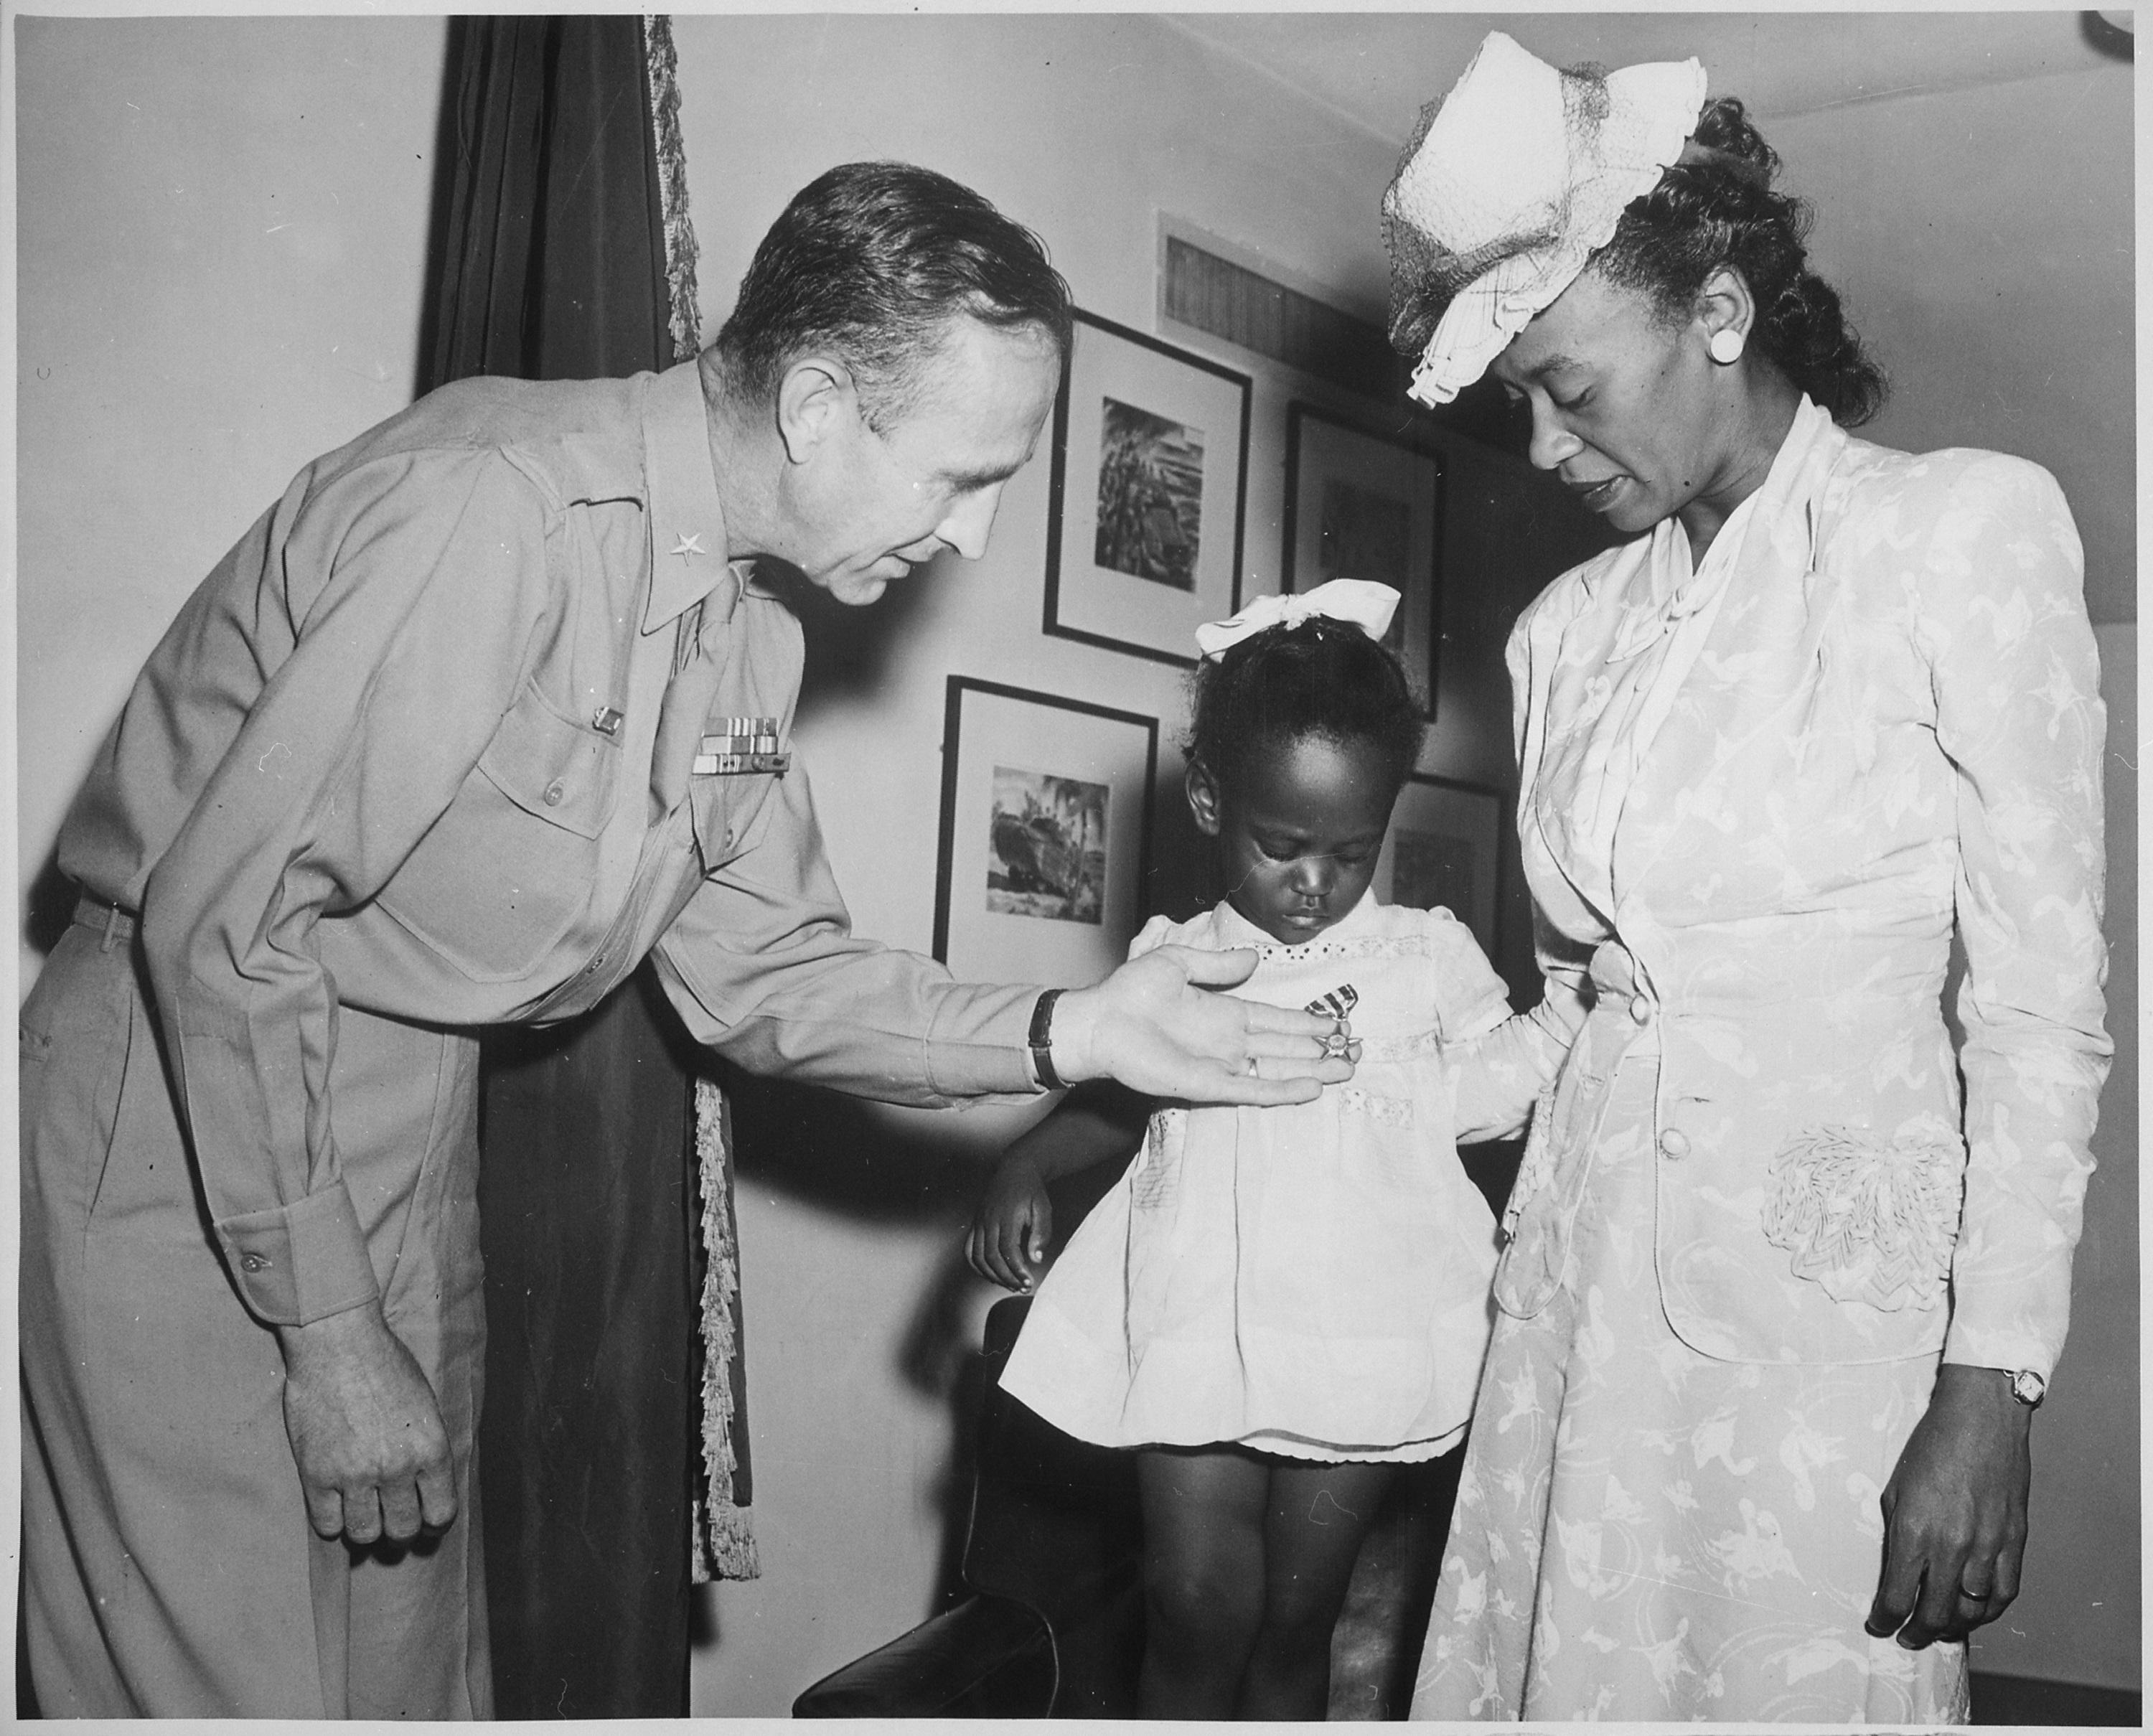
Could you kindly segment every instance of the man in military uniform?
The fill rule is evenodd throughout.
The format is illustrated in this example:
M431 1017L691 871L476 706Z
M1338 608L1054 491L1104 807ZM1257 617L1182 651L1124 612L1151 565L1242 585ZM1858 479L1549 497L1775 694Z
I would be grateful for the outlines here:
M23 1012L26 1615L35 1691L48 1715L485 1716L491 1697L472 1451L484 1357L476 1198L476 1025L564 1019L593 1006L648 954L692 1034L745 1066L898 1102L934 1106L1104 1076L1168 1097L1257 1102L1301 1099L1350 1069L1320 1057L1322 1022L1207 992L1254 961L1159 951L1083 990L956 985L934 963L852 937L788 737L802 664L799 625L756 569L776 563L853 604L943 551L980 554L1005 482L1033 454L1070 338L1067 293L1034 238L952 181L898 165L851 165L806 188L762 242L725 330L698 363L618 382L459 382L308 466L194 593L140 676L64 829L59 860L82 899Z

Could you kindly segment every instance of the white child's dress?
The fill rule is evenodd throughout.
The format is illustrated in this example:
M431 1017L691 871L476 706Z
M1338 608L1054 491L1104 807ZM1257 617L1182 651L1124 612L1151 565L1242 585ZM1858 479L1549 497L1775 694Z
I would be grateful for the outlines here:
M1570 1033L1551 1012L1511 1021L1504 986L1465 926L1444 911L1382 906L1371 894L1342 920L1300 946L1279 944L1224 904L1184 924L1154 918L1131 947L1132 958L1162 944L1260 952L1259 967L1236 995L1287 1007L1348 1000L1352 1034L1364 1046L1354 1079L1305 1105L1161 1109L1127 1173L1093 1209L1042 1282L1002 1379L1003 1387L1067 1434L1113 1446L1232 1443L1303 1459L1412 1461L1447 1450L1467 1423L1489 1331L1496 1224L1456 1155L1456 1133L1486 1138L1514 1129L1559 1063Z

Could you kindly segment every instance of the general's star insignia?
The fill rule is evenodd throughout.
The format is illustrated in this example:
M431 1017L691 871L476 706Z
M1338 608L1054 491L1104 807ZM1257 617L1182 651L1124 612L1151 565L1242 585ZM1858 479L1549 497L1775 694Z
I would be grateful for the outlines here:
M700 546L700 533L680 533L677 547L669 552L685 557L703 554L708 552Z

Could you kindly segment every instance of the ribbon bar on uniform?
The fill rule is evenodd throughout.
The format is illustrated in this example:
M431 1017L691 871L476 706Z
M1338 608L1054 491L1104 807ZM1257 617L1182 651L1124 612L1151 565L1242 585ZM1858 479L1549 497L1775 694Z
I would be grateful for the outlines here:
M704 734L691 768L694 775L733 775L784 772L789 766L790 753L780 750L779 719L774 716L734 716L720 720L720 730Z

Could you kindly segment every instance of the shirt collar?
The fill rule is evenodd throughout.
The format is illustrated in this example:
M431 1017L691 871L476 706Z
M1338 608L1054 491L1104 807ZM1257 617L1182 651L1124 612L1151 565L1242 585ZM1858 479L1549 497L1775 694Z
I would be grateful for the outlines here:
M729 563L725 527L717 492L698 364L690 359L654 376L646 390L643 409L650 578L642 628L648 634L710 595L736 564L744 587L750 563Z

